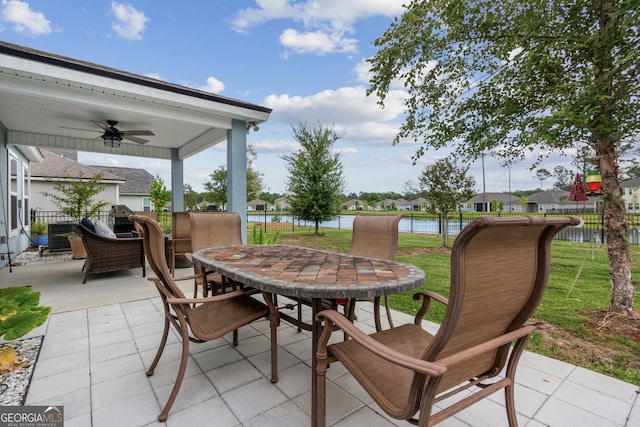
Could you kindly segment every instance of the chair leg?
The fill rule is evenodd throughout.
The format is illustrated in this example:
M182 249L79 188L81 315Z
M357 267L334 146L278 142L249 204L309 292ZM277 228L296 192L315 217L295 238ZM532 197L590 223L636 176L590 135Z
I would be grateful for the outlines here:
M386 294L385 297L385 307L387 315L387 317L390 328L392 328L394 327L392 319L390 305L389 298Z
M382 331L381 321L380 316L380 297L375 297L374 300L374 318L376 330L378 332Z
M165 323L163 332L160 344L155 357L152 363L146 373L147 376L152 376L157 365L160 359L164 349L168 336L170 324L169 320L165 316Z
M182 347L182 352L180 365L174 386L170 395L163 409L158 418L159 422L164 422L168 418L168 414L176 398L185 375L189 352L189 338L186 324L182 323L181 322Z
M316 372L312 373L315 375L315 401L313 406L312 421L312 427L324 427L326 424L326 374L328 366L326 352L323 356L318 355L314 355L316 358Z
M279 323L279 319L275 295L262 292L262 294L269 307L269 314L268 318L270 323L271 357L271 382L274 383L278 382L277 350L277 327Z

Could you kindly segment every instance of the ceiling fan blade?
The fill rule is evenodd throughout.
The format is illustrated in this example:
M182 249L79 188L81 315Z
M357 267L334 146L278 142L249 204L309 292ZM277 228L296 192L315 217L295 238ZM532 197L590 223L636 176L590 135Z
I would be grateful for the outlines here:
M119 133L123 135L140 135L155 136L155 135L152 131L146 130L127 130L125 131L120 131Z
M77 130L81 131L94 132L103 132L93 129L86 129L70 127L61 126L58 128L64 129Z
M127 140L140 144L145 144L149 141L144 139L135 137L130 135L122 134L122 137Z
M92 120L93 123L100 127L104 130L106 131L111 130L110 126L106 124L101 122L95 121Z

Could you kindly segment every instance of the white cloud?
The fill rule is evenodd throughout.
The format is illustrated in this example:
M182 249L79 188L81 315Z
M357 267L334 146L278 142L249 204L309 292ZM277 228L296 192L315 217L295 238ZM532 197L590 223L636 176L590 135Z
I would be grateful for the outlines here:
M400 121L404 112L404 99L406 95L403 91L389 91L384 110L378 106L375 98L366 96L366 90L361 86L356 87L344 87L334 90L326 90L307 96L291 96L287 94L271 95L264 100L264 104L274 110L269 119L270 123L284 123L290 126L297 126L299 122L311 125L318 122L325 126L333 124L337 133L342 135L344 140L355 143L370 144L389 144L398 131Z
M46 19L43 13L32 11L28 3L16 0L2 0L2 20L13 24L15 31L32 36L46 35L51 33L50 21Z
M204 86L199 87L199 89L205 91L215 93L221 93L225 88L225 86L223 82L214 77L208 77L206 81L206 85Z
M149 20L144 13L137 10L132 6L121 3L113 2L111 4L112 12L116 20L116 21L112 23L112 29L121 37L130 40L138 40L142 39L142 34L145 30L146 24Z
M283 0L256 0L256 6L239 10L230 21L231 28L235 31L241 33L247 33L250 28L263 24L271 20L286 19L300 23L301 29L288 28L279 36L280 44L299 53L315 53L319 54L336 53L350 53L356 50L357 40L345 37L345 34L353 33L355 21L373 16L396 16L402 13L404 0L353 0L346 2L342 0L311 0L305 1Z
M315 52L319 54L323 54L341 52L352 52L356 51L357 39L345 38L342 33L337 32L329 33L321 31L307 32L301 33L293 29L286 29L281 35L279 40L282 45L299 53L306 53Z

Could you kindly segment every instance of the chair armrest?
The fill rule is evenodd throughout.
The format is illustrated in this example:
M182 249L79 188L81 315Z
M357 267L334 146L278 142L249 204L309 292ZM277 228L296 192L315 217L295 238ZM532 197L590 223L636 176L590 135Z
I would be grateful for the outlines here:
M173 297L167 298L167 303L174 304L189 304L187 305L196 304L217 301L234 298L244 295L248 295L243 290L237 290L226 293L220 294L214 296L197 298L175 298Z
M526 336L539 329L539 326L535 324L526 324L514 331L506 333L490 340L469 348L463 350L459 352L438 360L438 363L448 367L458 365L487 352Z
M422 292L418 292L413 295L413 299L417 301L421 298L423 299L421 307L416 314L414 321L415 324L420 325L430 306L431 300L434 300L444 305L448 305L448 298L445 297L433 292L427 291Z
M368 350L377 355L392 363L431 377L441 377L446 373L447 369L444 365L434 362L430 362L412 357L387 347L363 332L358 328L347 318L336 310L324 310L317 314L316 319L319 321L325 320L323 330L317 348L317 357L327 357L327 344L330 337L335 328L341 329L345 334Z

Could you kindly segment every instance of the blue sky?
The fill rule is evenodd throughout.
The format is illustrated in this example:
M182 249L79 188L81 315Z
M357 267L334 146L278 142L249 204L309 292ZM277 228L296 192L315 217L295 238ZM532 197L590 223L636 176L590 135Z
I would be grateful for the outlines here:
M258 155L255 166L262 174L267 191L284 193L287 174L283 155L298 148L290 129L299 124L333 126L341 137L334 146L341 155L348 192L402 191L408 180L417 186L419 173L426 167L447 152L430 152L413 167L411 157L418 146L410 140L393 147L391 142L402 120L404 92L399 86L387 97L385 110L379 108L374 97L367 97L368 71L365 60L376 53L372 42L385 31L393 17L401 14L403 0L318 0L314 1L268 0L169 1L159 0L116 1L46 0L0 0L0 38L6 41L205 90L272 108L270 119L247 137ZM209 174L226 161L226 144L220 144L184 161L185 181L197 191L203 191L202 183L209 180ZM80 153L81 163L142 168L170 183L169 161ZM488 155L485 159L486 190L500 192L509 190L509 172ZM540 186L526 160L511 170L511 189L532 189ZM469 171L476 179L478 191L482 191L481 161L477 161ZM557 163L570 167L571 158L564 158L541 165L551 171ZM549 180L544 182L545 190L554 183Z

